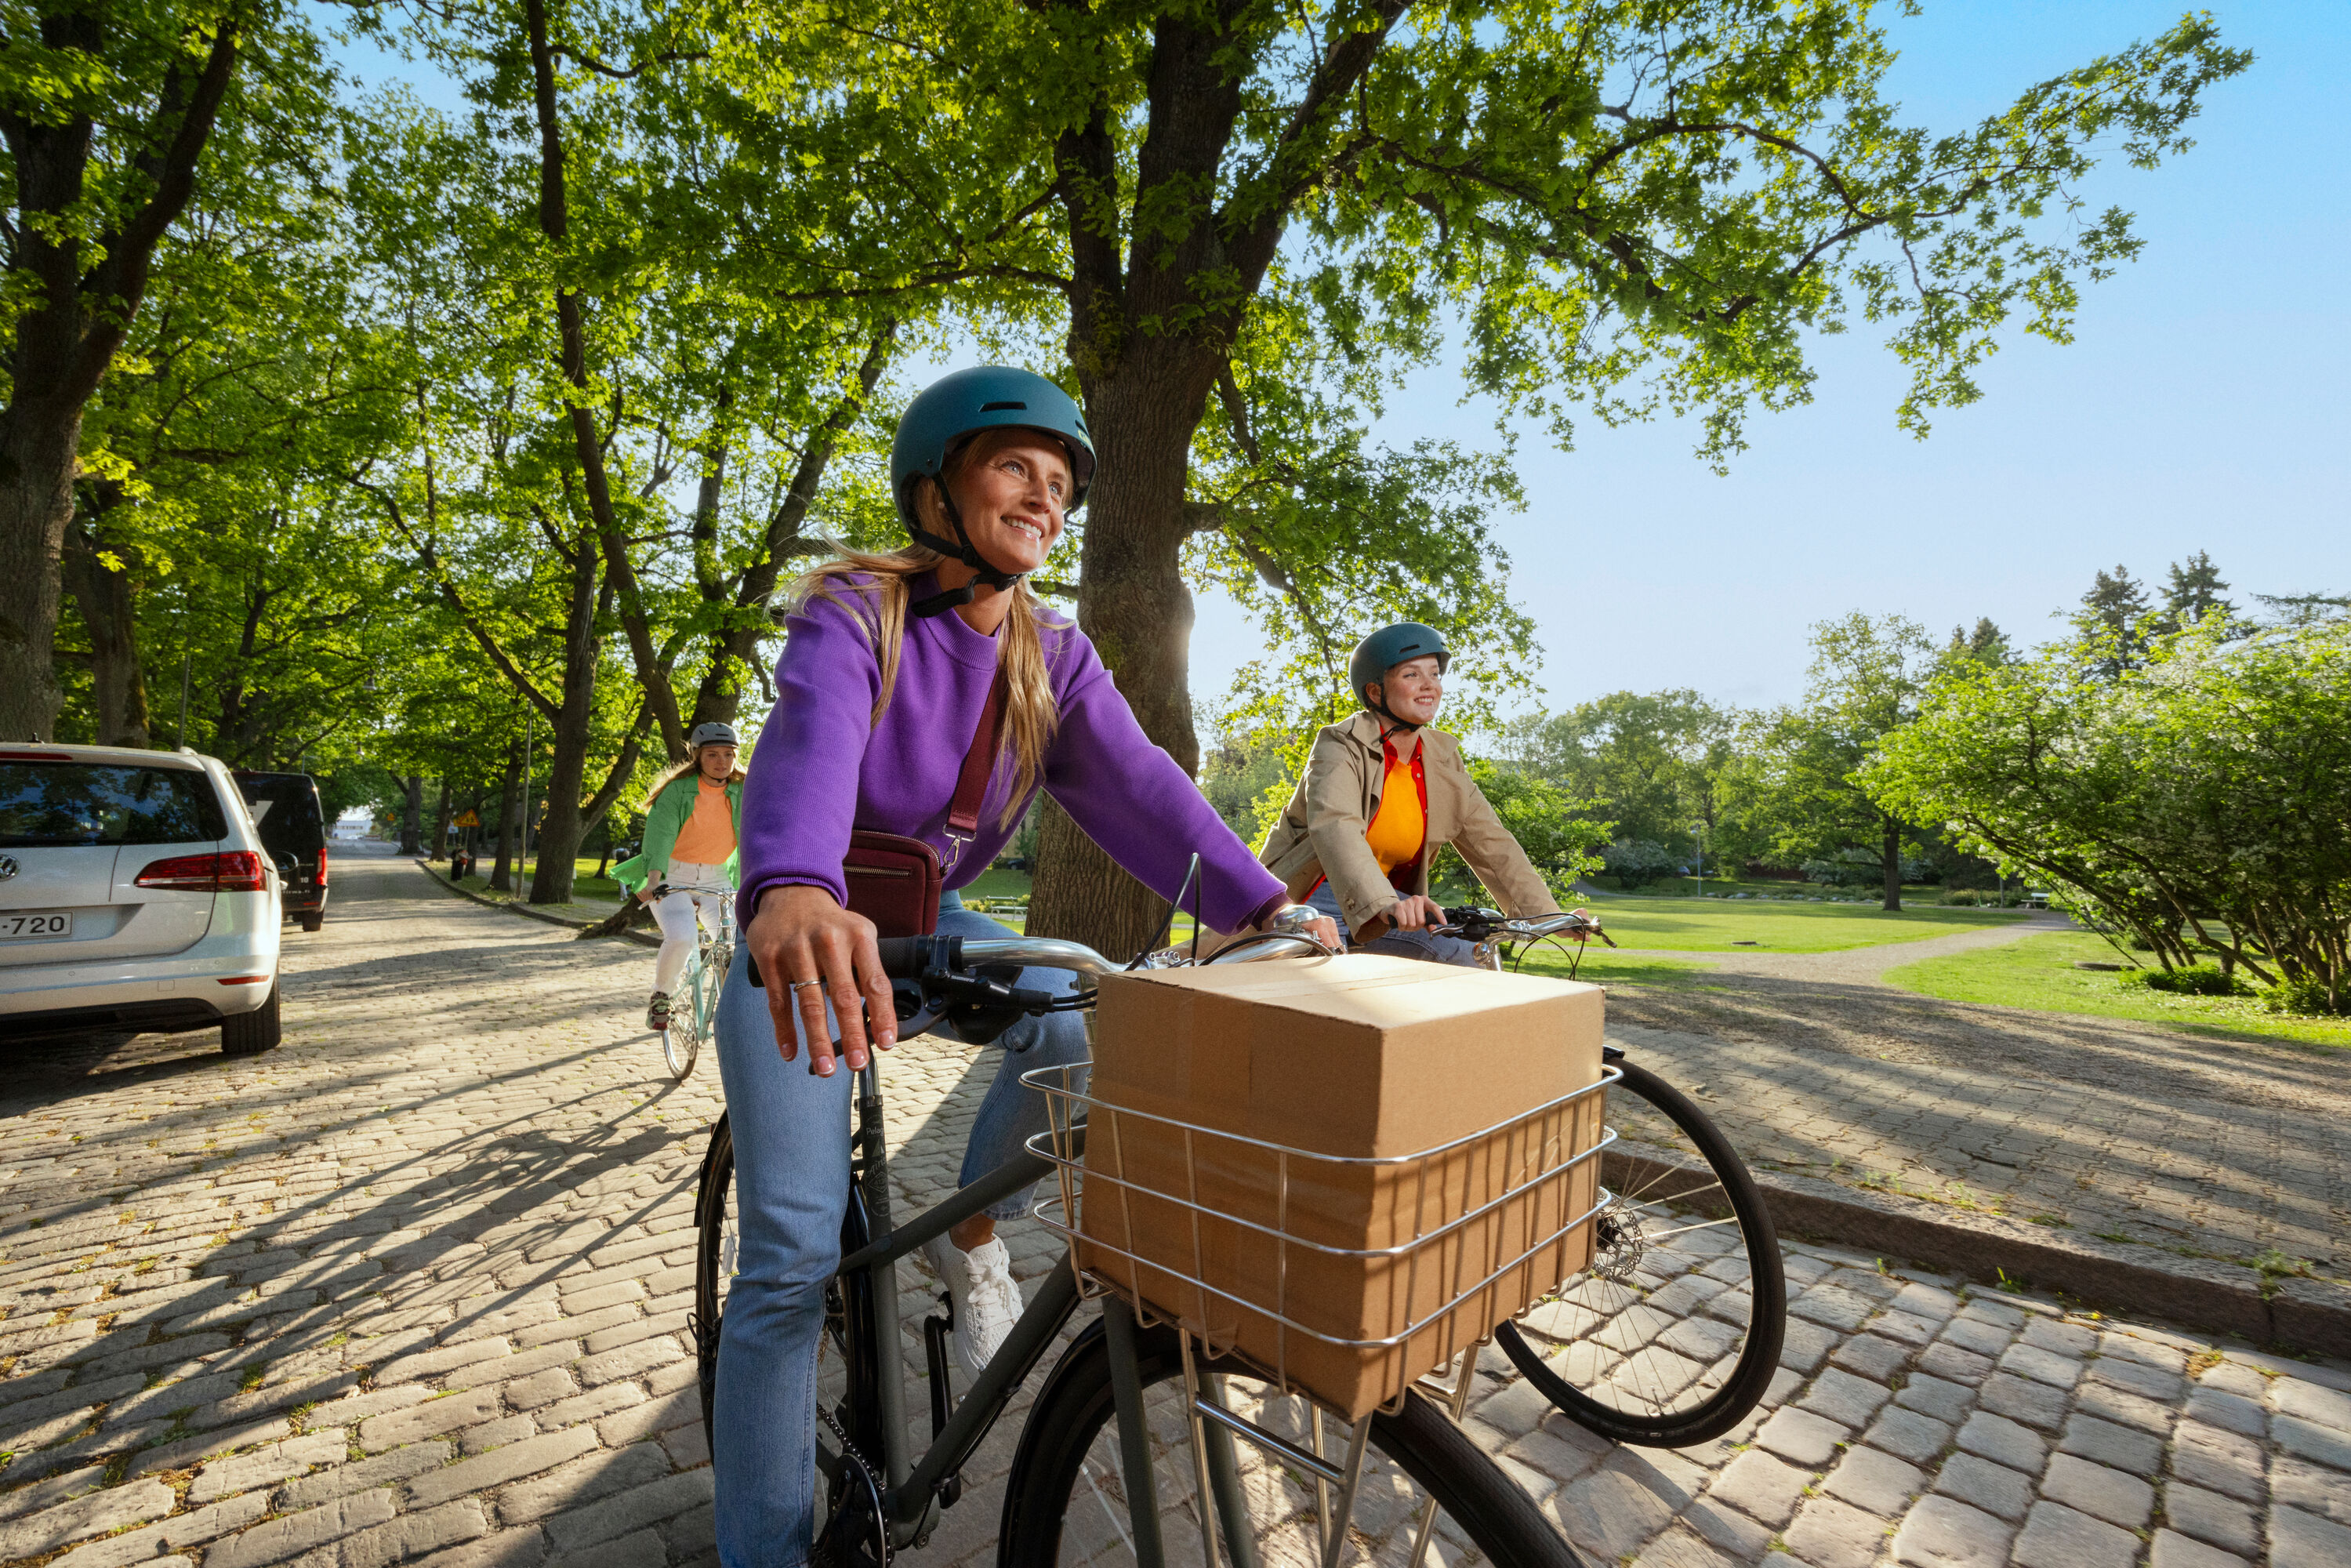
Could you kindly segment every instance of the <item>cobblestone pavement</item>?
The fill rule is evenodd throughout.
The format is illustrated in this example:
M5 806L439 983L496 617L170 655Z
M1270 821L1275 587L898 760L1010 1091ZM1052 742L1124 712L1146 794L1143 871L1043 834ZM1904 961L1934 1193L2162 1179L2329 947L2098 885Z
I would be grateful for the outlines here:
M453 899L403 862L339 861L337 904L323 933L288 937L286 1046L259 1060L224 1060L207 1037L138 1037L18 1055L0 1114L0 1563L240 1568L271 1564L653 1564L710 1561L710 1483L684 1326L690 1289L692 1177L716 1102L715 1072L669 1086L653 1040L635 1029L651 957ZM1781 1376L1748 1428L1699 1450L1616 1449L1562 1420L1489 1352L1469 1418L1475 1430L1599 1566L1712 1568L1714 1564L2217 1568L2242 1559L2301 1568L2351 1564L2351 1366L2283 1360L1804 1247L1788 1249L1795 1306ZM991 1064L967 1048L915 1041L887 1070L904 1198L921 1203L945 1190ZM916 1562L975 1563L990 1554L1013 1431L1007 1426L967 1473L970 1490ZM1024 1277L1046 1266L1051 1239L1028 1225L1009 1235ZM1582 1327L1563 1305L1530 1324L1558 1337ZM910 1322L927 1291L909 1279Z
M2283 1042L2220 1042L2129 1023L1955 1003L1865 983L1723 974L1689 985L1613 988L1609 1009L1614 1035L1672 1082L1705 1086L1699 1097L1753 1164L1997 1212L2075 1232L2247 1263L2304 1261L2322 1276L2351 1277L2351 1089L2343 1051Z

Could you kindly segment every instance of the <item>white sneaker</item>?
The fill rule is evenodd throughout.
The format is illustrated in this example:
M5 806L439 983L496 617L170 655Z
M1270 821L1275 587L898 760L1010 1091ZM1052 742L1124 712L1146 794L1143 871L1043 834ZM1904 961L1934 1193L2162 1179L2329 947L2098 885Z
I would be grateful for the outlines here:
M944 1233L925 1244L924 1255L950 1294L954 1324L951 1339L955 1358L967 1377L976 1377L1002 1346L1024 1309L1023 1298L1010 1272L1008 1251L1001 1240L992 1239L967 1252L958 1248Z

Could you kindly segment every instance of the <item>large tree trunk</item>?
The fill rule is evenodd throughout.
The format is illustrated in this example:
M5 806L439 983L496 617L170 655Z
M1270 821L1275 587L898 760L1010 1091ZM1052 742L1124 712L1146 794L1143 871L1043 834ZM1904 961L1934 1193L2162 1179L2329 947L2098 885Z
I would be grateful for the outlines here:
M400 852L413 857L421 852L423 792L423 779L419 776L409 776L404 781L404 807L402 818Z
M1214 382L1217 360L1196 348L1176 347L1157 353L1135 352L1115 376L1087 378L1089 423L1101 434L1100 478L1088 497L1078 621L1112 672L1146 735L1190 774L1197 768L1198 749L1188 692L1188 642L1194 618L1191 596L1182 576L1183 511L1191 442ZM1151 938L1165 915L1165 903L1121 870L1056 807L1045 812L1027 929L1031 935L1078 939L1123 962Z
M1900 825L1889 820L1883 826L1882 861L1884 879L1883 908L1889 912L1899 912L1902 908L1901 891Z
M561 705L552 718L553 754L547 788L547 805L538 833L538 850L528 900L537 905L571 902L578 849L584 831L581 787L592 734L600 644L596 632L600 598L596 540L591 537L580 538L572 559L572 591L566 628L566 655Z
M446 774L440 777L437 800L427 860L439 859L447 852L452 807L451 786Z
M514 886L513 869L522 812L519 788L522 761L521 747L518 740L511 747L500 791L500 821L496 856L489 886L494 890L511 894Z
M68 528L61 570L62 583L74 596L91 645L90 663L97 744L145 748L151 744L149 706L138 647L131 580L128 570L110 568L101 557L107 543L76 520Z
M73 507L72 486L81 418L79 401L66 409L28 401L9 408L0 417L0 740L52 740L62 695L53 673L54 644L59 608L62 546Z

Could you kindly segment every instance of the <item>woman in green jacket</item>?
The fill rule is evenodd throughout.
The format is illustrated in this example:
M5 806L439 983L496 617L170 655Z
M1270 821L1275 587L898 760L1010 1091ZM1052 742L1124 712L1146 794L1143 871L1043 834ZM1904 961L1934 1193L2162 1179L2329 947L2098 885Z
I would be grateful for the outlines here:
M629 892L649 904L663 935L646 1022L656 1032L667 1030L672 991L697 940L697 925L716 924L723 903L731 898L738 882L737 849L744 771L736 766L739 738L728 725L705 722L689 736L689 758L658 780L646 800L646 824L640 855L614 867L611 873Z

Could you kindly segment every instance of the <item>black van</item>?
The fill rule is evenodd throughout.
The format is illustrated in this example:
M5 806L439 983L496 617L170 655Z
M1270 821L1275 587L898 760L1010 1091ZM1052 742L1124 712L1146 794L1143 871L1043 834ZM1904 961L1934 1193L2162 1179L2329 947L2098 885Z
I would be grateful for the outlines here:
M322 807L314 779L308 774L238 771L233 775L252 813L262 843L272 855L284 883L283 906L287 917L298 919L306 933L320 930L328 900L328 847Z

